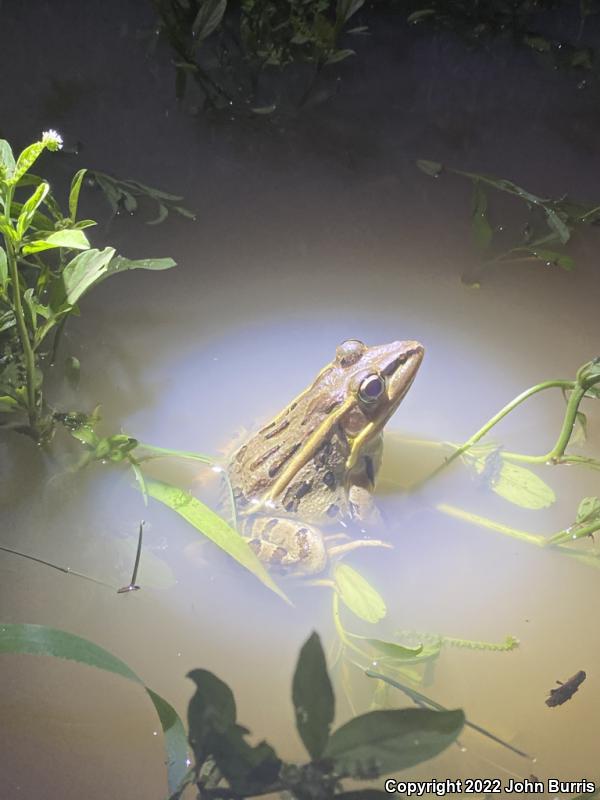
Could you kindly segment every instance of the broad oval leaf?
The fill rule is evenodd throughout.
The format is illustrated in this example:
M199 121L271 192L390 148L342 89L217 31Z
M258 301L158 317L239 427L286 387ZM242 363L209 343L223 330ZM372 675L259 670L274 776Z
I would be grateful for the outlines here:
M356 616L370 623L376 623L385 617L387 611L385 602L381 596L362 575L346 564L338 564L335 569L334 576L337 591L342 601Z
M599 518L600 518L600 498L593 496L595 497L587 497L583 498L579 505L577 512L576 521L578 523L587 522L591 522Z
M215 733L222 734L235 724L237 712L233 692L224 682L208 670L196 669L188 673L187 677L191 679L196 685L196 690L189 703L188 710L189 741L196 757L197 763L202 764L208 754L207 748L210 744L211 736Z
M166 483L156 480L146 480L146 488L149 496L161 502L176 512L200 532L252 573L265 585L289 603L288 598L272 579L263 565L243 537L218 515L187 491Z
M59 230L50 234L43 239L34 240L23 247L24 254L39 252L50 249L62 247L63 248L81 250L89 250L90 244L84 233L79 229L69 229Z
M333 760L336 771L343 775L366 776L383 775L403 770L436 756L454 742L464 726L465 718L462 710L436 711L425 709L374 710L352 719L332 734L324 755Z
M523 508L537 510L549 507L555 502L556 496L554 492L537 474L526 468L506 461L502 459L499 470L494 474L490 487L494 492L508 501ZM478 457L471 462L478 473L482 473L486 469L487 459Z
M302 647L294 674L292 688L292 696L295 712L297 730L312 760L317 760L322 756L328 741L330 728L334 717L335 702L333 691L327 670L326 662L318 633L313 633Z
M108 651L88 640L65 631L40 625L22 624L1 624L0 629L0 653L28 654L52 656L74 661L118 675L142 686L152 702L159 717L164 736L167 756L169 792L174 792L182 781L187 771L187 747L186 736L183 724L176 711L166 700L146 686L138 675L121 660Z

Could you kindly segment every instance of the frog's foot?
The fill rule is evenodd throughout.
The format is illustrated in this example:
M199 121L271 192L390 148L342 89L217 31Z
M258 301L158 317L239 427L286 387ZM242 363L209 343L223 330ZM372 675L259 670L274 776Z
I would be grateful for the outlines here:
M383 518L374 501L371 493L367 488L357 485L353 485L349 488L348 495L351 515L353 520L360 525L378 526L383 524Z
M274 566L280 566L300 574L309 575L321 572L326 566L328 557L321 531L316 527L293 519L276 517L260 517L248 521L243 527L242 532L250 547L261 561Z

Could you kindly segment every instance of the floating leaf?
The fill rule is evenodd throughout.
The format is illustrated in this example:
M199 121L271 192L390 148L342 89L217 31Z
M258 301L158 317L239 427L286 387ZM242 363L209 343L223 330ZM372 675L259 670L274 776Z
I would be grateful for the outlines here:
M346 564L338 564L335 569L334 576L337 592L344 603L357 617L374 624L384 618L387 612L386 605L382 597L363 576Z
M555 493L540 477L530 470L518 465L502 460L500 470L491 483L491 487L494 492L508 501L523 508L537 510L548 507L554 503L556 499ZM485 460L480 458L471 460L477 472L482 473L485 467Z
M152 497L175 511L195 528L252 573L265 585L289 603L286 596L273 580L247 542L239 533L232 528L219 516L204 504L188 492L177 487L155 480L147 480L146 485L148 494Z
M80 371L81 367L79 359L74 356L68 356L65 360L65 374L68 381L72 388L76 389L78 387L80 378Z
M337 772L343 775L366 775L373 777L403 770L436 756L454 742L462 729L465 721L463 712L459 710L449 711L434 711L427 709L404 709L400 710L375 710L354 718L331 734L324 756L333 760Z
M577 523L590 522L596 519L600 519L600 498L593 496L595 497L589 497L583 498L579 505L577 512L576 521Z
M491 241L493 234L492 228L487 217L487 196L479 180L474 181L473 194L472 224L473 236L478 247L482 250L487 249Z
M416 163L417 167L426 174L433 177L438 177L442 173L443 169L443 165L439 162L424 160L417 160Z
M334 694L328 674L325 658L319 636L314 632L301 649L293 679L292 696L295 712L297 729L312 760L320 759L327 744L330 729L334 716Z
M152 702L159 717L165 740L167 755L168 783L170 793L177 788L187 771L187 747L186 736L182 722L173 707L165 700L146 686L138 675L122 661L106 650L88 640L65 631L40 625L22 624L1 624L0 629L0 653L29 654L52 656L74 661L113 673L129 680L143 687Z

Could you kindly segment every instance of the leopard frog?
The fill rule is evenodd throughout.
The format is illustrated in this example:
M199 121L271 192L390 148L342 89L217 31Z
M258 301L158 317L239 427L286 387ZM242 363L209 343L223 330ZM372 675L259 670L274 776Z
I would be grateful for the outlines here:
M382 430L410 388L423 358L424 347L416 341L397 341L370 347L357 340L347 340L337 347L335 359L321 370L313 382L270 422L249 438L232 454L227 468L242 534L261 560L307 574L321 572L330 556L357 547L384 544L378 540L362 538L328 547L328 542L348 538L347 531L377 522L378 514L371 495L382 454Z

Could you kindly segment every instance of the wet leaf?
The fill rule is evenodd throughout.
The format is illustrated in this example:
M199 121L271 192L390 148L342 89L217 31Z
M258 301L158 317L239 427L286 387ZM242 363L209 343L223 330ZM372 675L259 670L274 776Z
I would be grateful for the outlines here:
M47 182L42 182L37 187L29 198L22 206L17 222L16 231L17 229L17 237L21 240L30 226L35 213L37 209L48 193L50 187Z
M583 498L578 507L576 518L576 523L588 523L600 518L600 498L593 496L595 497L589 497Z
M265 585L289 603L286 596L273 580L246 541L219 516L204 504L188 492L177 487L155 480L146 480L148 495L161 502L176 512L200 532L252 573Z
M72 179L68 202L69 208L70 220L74 223L76 219L79 199L79 197L83 179L85 177L87 170L85 169L81 169L76 173Z
M56 231L41 239L37 239L27 244L23 248L23 253L27 254L40 252L45 250L62 247L64 248L82 250L88 250L90 244L87 238L81 229L75 228Z
M478 247L482 250L487 249L491 241L493 234L492 228L487 217L487 196L479 180L474 181L473 194L472 223L473 236Z
M413 647L405 646L397 643L374 638L352 635L352 638L361 640L372 646L377 652L386 657L395 660L400 660L413 659L418 656L423 652L423 644Z
M65 631L40 625L20 624L1 624L0 629L0 653L27 654L50 656L71 660L115 674L127 679L143 687L152 702L159 717L164 736L167 758L169 791L173 792L177 788L187 771L187 745L185 731L181 720L174 709L166 700L146 686L138 675L123 662L111 653L88 640Z
M386 605L382 597L366 579L355 570L346 564L338 564L335 569L334 576L337 592L347 608L360 618L374 624L384 618L387 612Z
M364 4L364 0L338 0L336 7L336 16L337 22L340 27L346 23Z
M554 491L534 472L519 465L502 460L500 469L491 482L491 489L497 494L509 502L521 507L536 510L548 507L554 503L556 499ZM477 459L473 461L477 473L482 473L485 467L485 459Z
M0 291L4 290L8 283L8 266L6 253L4 249L0 246Z
M206 39L217 27L220 23L226 9L227 4L226 0L203 0L200 6L200 8L192 25L192 34L199 41Z
M334 716L334 696L319 636L314 632L303 646L299 656L292 684L292 696L295 712L297 730L312 760L320 759L326 746Z
M79 384L80 376L80 369L81 367L79 359L73 356L68 356L65 360L65 374L68 381L72 388L77 389Z
M463 711L434 711L427 709L374 710L352 719L332 734L324 755L333 760L336 771L346 775L369 774L373 777L403 770L436 756L456 740L465 723Z
M566 244L569 240L571 236L571 232L568 226L559 215L558 213L551 209L546 208L546 217L548 225L558 236L562 244Z
M424 160L417 160L416 163L417 167L426 174L433 177L438 177L442 173L443 169L443 165L439 162Z

